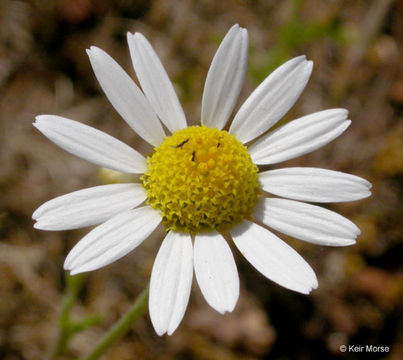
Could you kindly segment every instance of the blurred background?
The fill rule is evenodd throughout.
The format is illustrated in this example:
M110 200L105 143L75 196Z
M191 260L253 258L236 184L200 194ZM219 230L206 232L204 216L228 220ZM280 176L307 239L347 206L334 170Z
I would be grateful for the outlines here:
M373 196L366 200L328 206L356 223L362 232L356 245L348 248L326 248L281 236L304 256L317 273L320 287L307 297L284 289L265 279L234 250L241 277L241 294L235 312L221 316L207 305L195 283L185 319L173 336L159 338L154 332L147 316L136 323L126 337L107 352L103 359L361 359L403 359L403 345L402 198L403 150L403 74L401 53L403 37L403 2L390 0L284 0L176 0L36 0L26 1L0 0L0 356L0 360L48 359L59 334L58 321L66 282L62 265L66 254L89 229L65 232L34 231L31 214L43 202L68 192L117 180L116 174L98 168L63 151L40 134L32 125L35 115L50 113L72 118L100 129L141 150L149 150L119 117L102 92L92 72L85 50L94 44L107 51L133 76L133 71L126 42L126 32L142 32L152 43L173 81L190 123L196 124L199 120L202 91L210 62L223 36L235 22L248 29L250 42L248 72L238 106L275 67L293 56L304 54L315 63L312 78L300 99L282 123L312 112L334 107L349 108L352 124L345 134L320 150L278 166L314 166L347 172L364 177L373 184ZM71 311L74 319L97 314L97 324L72 337L65 352L57 359L75 359L87 354L101 336L127 309L148 282L162 234L156 234L128 256L105 268L89 274ZM342 344L389 346L388 353L352 353L339 351Z

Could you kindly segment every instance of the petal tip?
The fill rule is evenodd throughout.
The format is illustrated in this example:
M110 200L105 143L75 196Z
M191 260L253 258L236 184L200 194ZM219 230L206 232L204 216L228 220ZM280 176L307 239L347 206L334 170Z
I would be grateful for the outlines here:
M235 307L236 303L232 304L228 304L226 307L216 311L220 312L219 313L223 315L227 313L232 313Z
M294 290L296 292L297 292L304 295L308 295L312 292L313 288L314 287L309 286L311 287L307 287L302 289L291 289Z
M76 275L81 273L86 272L79 269L72 270L68 269L64 269L66 270L70 270L70 276Z
M95 56L105 53L103 50L95 46L92 46L88 49L86 49L87 55L91 58L89 59L94 59Z
M167 332L167 330L165 326L160 326L163 324L156 324L155 321L151 315L150 318L152 324L155 331L158 336L162 336L166 334ZM171 332L172 333L174 330ZM169 333L168 335L170 335ZM150 309L149 310L150 312Z
M69 264L71 263L67 264L66 263L65 261L64 267L63 265L65 271L70 271L70 276L76 275L81 273L85 273L90 271L93 269L90 269L86 268L85 264L76 266Z
M149 314L152 325L154 329L154 330L158 336L162 336L167 333L167 326L165 322L156 313L153 309L153 305L152 307L149 299L148 308Z
M229 313L233 312L236 306L238 298L237 297L236 301L235 301L231 304L229 305L227 310L225 310Z
M43 205L45 204L43 204L37 208L32 214L32 219L38 221L41 216L42 214L43 216Z
M312 292L318 288L318 286L313 286L312 288L308 290L307 295L311 295Z
M243 38L247 41L248 41L248 32L246 28L242 28L241 26L240 31L241 29L240 33ZM245 46L246 46L247 48L248 44L247 42Z
M358 234L355 233L352 238L344 239L338 244L335 244L335 246L344 247L355 245L357 241L356 242L356 238L360 235L360 231L357 227L358 231Z
M313 69L314 65L314 62L311 60L306 60L306 66L305 64L307 71L307 72L311 73Z
M312 292L313 291L317 289L319 285L316 276L315 277L314 282L310 284L303 290L298 290L301 294L308 295L310 295Z
M93 56L94 54L95 49L96 51L96 47L92 46L90 48L86 49L86 52L89 57Z
M294 60L295 61L299 63L302 62L307 61L307 59L306 55L300 55L298 56L293 59L289 60L290 61Z
M40 120L41 122L41 119L45 116L43 115L37 115L36 117L35 115L35 120L33 124L38 123Z
M309 283L310 288L308 290L308 295L312 291L318 288L319 285L317 277L314 271L312 269L311 276L312 276L310 284Z
M357 227L358 228L354 229L354 233L351 236L353 237L349 238L345 238L339 239L339 242L335 242L329 246L342 247L344 247L351 246L356 244L356 239L360 234L360 229Z
M49 119L49 115L38 115L35 117L35 121L31 124L37 128L39 128L39 126L43 124L43 123Z
M344 108L340 108L341 113L343 113L344 114L346 119L347 119L347 117L349 114L349 110Z
M351 246L356 244L357 242L356 238L352 239L350 241L346 246ZM357 236L362 232L360 230L359 233Z
M372 196L372 191L370 190L372 187L372 185L371 184L367 185L365 183L364 187L365 185L365 189L362 193L361 196L357 199L355 200L362 200L368 198L368 197Z
M172 317L170 320L170 324L168 324L168 327L165 332L166 332L167 335L170 336L175 332L178 327L180 323L179 321L179 323L175 320Z
M145 39L145 37L142 33L138 32L135 32L133 35L134 38L141 39Z
M222 315L223 315L228 311L222 308L214 307L214 311L215 310Z
M35 220L36 221L33 225L34 228L38 230L49 231L60 230L54 227L51 221L49 221L49 218L43 217L38 216Z
M63 266L64 270L72 270L73 268L73 260L71 256L71 250L70 252L67 256L64 262Z

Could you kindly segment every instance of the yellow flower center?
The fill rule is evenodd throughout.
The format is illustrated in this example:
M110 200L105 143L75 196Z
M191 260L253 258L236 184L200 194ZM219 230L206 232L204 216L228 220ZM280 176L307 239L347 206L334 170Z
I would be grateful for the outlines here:
M193 126L175 132L172 136L168 136L160 146L154 149L153 153L147 157L147 170L141 179L148 196L147 203L161 213L166 230L176 230L185 231L193 234L202 231L214 229L222 231L250 216L256 203L260 190L258 182L258 169L251 159L246 147L233 136L227 132L201 126Z

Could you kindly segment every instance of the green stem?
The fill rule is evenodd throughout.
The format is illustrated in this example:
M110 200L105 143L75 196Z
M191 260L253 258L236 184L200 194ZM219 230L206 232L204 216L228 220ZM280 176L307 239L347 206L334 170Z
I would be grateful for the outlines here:
M111 345L119 339L123 337L130 329L133 323L140 317L145 314L147 310L148 298L148 286L138 297L135 302L125 315L108 331L92 351L83 360L95 360L99 358Z
M70 276L66 273L66 292L63 299L61 312L59 318L59 335L56 343L51 353L51 359L55 359L64 353L67 347L68 342L73 333L70 330L71 321L70 317L70 313L73 306L84 283L85 275L80 274L75 276Z

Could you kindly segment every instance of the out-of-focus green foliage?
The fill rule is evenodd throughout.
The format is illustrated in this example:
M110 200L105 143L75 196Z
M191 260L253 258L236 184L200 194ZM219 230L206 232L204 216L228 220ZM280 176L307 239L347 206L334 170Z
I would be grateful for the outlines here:
M330 38L335 42L341 44L346 43L347 39L342 24L335 18L330 18L320 22L312 21L302 21L300 14L305 0L289 0L291 9L288 20L276 29L276 39L274 47L267 52L267 54L259 58L259 61L254 61L256 50L252 44L251 49L251 73L255 82L258 84L269 74L276 68L295 54L302 46L306 46L323 38Z

